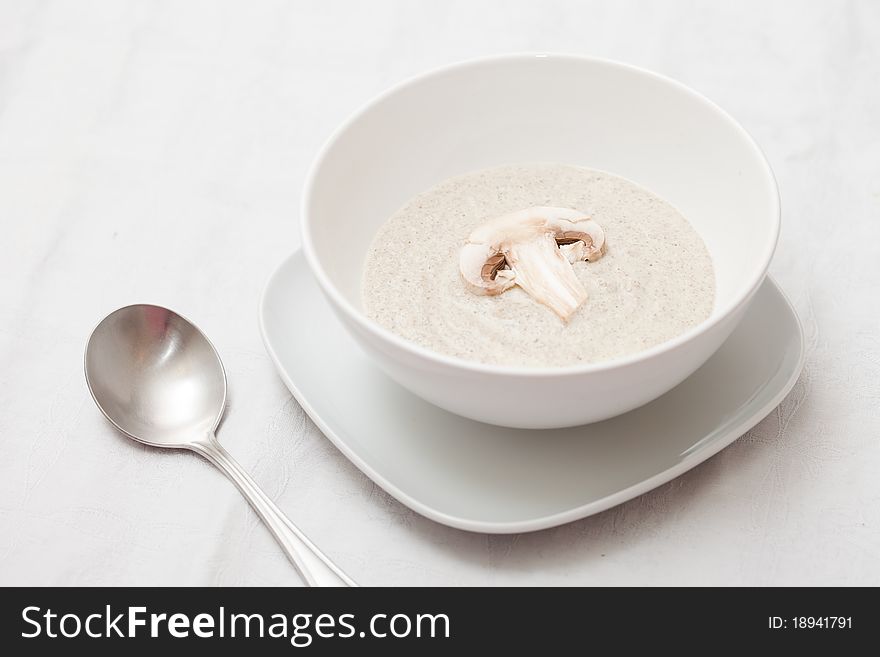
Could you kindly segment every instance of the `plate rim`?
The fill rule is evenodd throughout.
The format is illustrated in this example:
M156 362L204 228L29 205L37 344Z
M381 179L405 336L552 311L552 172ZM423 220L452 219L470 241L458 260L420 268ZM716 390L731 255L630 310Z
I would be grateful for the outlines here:
M287 256L274 268L262 288L258 308L258 319L262 342L276 371L294 398L330 442L366 476L398 501L417 513L434 521L454 528L472 532L494 534L511 534L537 531L565 524L594 515L630 500L676 478L710 458L734 442L767 416L781 403L795 385L803 370L806 353L803 323L788 296L768 273L762 285L769 283L775 287L794 318L799 342L798 360L789 377L769 401L730 427L715 439L693 448L682 459L672 466L636 483L605 496L563 511L523 520L505 521L484 521L465 518L438 510L411 496L368 464L324 421L288 374L272 344L266 328L266 313L268 292L286 266L298 257L306 259L300 247Z

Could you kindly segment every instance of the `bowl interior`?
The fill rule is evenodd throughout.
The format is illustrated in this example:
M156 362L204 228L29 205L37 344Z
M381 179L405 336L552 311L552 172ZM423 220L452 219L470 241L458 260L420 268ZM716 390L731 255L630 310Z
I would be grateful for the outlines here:
M547 161L587 166L620 175L641 184L679 208L704 239L714 261L717 288L715 315L739 302L765 272L778 234L778 197L773 176L761 152L740 126L708 100L679 84L645 71L611 62L576 57L523 55L469 62L432 73L393 89L350 120L332 139L314 167L304 205L308 245L330 282L354 308L361 308L360 283L365 254L378 227L411 197L448 177L489 166L534 161Z

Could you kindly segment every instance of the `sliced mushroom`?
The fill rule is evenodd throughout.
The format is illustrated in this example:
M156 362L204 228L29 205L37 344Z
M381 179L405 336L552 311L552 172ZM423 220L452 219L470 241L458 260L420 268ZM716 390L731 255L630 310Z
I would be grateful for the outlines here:
M478 294L493 295L501 294L514 285L518 285L537 301L549 307L566 322L587 298L587 291L575 275L571 263L585 260L594 261L602 257L605 246L604 230L595 222L577 210L552 207L533 207L493 219L474 230L460 251L460 269L462 277L471 291Z

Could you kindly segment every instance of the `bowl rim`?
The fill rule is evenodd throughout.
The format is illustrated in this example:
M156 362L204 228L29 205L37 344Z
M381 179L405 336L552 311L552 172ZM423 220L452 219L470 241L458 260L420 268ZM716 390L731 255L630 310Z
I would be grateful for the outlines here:
M330 135L320 148L306 175L300 206L302 247L310 268L325 294L363 330L413 356L430 361L436 365L479 373L534 378L583 375L617 369L652 359L679 347L723 322L752 297L766 276L778 243L781 226L781 204L777 181L765 154L752 136L736 119L707 97L677 80L641 67L601 57L543 51L499 54L472 58L436 67L404 79L374 96L346 118ZM677 336L641 351L592 363L558 366L501 365L469 360L435 351L394 333L370 318L346 299L331 281L313 248L309 209L315 180L329 152L347 130L367 113L390 97L429 78L466 68L528 60L533 59L564 60L603 65L646 76L673 87L713 110L736 131L754 152L772 192L772 236L761 255L761 264L746 288L723 307L716 309L705 319Z

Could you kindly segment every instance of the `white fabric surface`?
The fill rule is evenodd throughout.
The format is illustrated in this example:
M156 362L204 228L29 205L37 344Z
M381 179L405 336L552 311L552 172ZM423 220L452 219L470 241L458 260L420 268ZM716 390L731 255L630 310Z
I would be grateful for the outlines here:
M880 584L880 320L880 2L619 2L501 1L55 2L5 1L0 11L0 584L299 585L299 577L229 481L194 454L153 452L116 435L93 405L84 383L81 360L85 340L96 321L118 306L141 301L170 305L194 319L211 337L227 365L232 400L219 438L295 521L354 578L366 585L659 584ZM658 70L700 90L736 116L762 145L779 178L785 221L772 273L791 297L807 329L807 369L786 401L744 438L690 473L611 511L555 529L522 536L486 536L453 530L419 517L377 488L326 441L279 381L262 347L257 325L257 298L269 273L298 243L297 206L306 168L322 141L344 117L386 86L433 66L478 55L521 50L555 50L607 56Z

